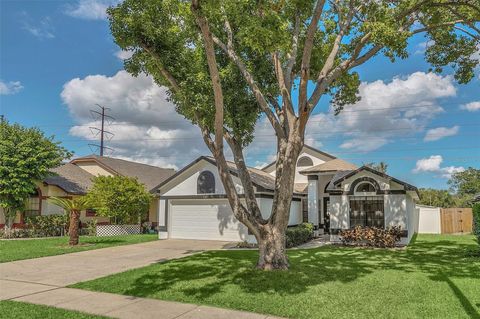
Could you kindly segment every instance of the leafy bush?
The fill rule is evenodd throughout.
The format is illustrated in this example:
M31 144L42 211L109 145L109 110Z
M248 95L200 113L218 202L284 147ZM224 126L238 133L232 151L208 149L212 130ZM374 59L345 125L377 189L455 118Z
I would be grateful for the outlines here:
M377 247L394 247L400 241L401 237L401 228L396 226L386 229L379 228L373 227L366 227L356 226L355 228L341 231L340 236L343 244L348 245L364 246Z
M10 239L23 238L28 238L32 237L32 231L29 229L15 228L10 231L8 236L6 235L4 229L0 230L0 238Z
M97 219L93 219L86 222L86 226L84 234L88 236L96 236Z
M476 203L478 204L474 204L472 209L473 213L473 232L476 237L479 244L480 246L480 203Z
M69 219L67 215L63 214L64 215L46 215L27 217L25 218L25 222L27 227L31 233L31 237L44 237L61 236L65 234L65 230L68 226Z
M286 235L286 246L287 248L294 247L307 242L313 237L313 225L309 223L303 223L295 227L293 227L287 228Z

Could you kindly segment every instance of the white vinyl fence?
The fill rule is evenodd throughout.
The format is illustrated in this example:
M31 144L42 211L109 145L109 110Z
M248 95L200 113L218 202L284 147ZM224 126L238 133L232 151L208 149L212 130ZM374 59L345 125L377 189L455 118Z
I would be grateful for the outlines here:
M141 234L141 225L137 224L135 225L97 225L96 228L96 236L102 237L103 236L113 236L124 235Z

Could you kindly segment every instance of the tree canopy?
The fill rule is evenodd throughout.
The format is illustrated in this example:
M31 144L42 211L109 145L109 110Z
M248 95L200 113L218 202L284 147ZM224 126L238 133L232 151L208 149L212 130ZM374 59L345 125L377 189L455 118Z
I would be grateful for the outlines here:
M408 57L408 40L417 34L424 34L431 42L425 56L435 72L442 72L444 68L452 69L457 82L466 83L472 79L478 60L475 56L480 37L480 5L478 0L451 1L443 0L368 1L358 0L291 0L283 1L261 0L190 1L168 0L126 0L108 10L111 31L116 43L123 49L133 52L133 56L125 61L125 69L135 76L143 72L153 77L157 84L168 87L170 96L179 113L200 127L203 139L214 157L230 205L236 218L248 228L258 241L260 254L257 267L264 269L286 269L288 265L285 249L285 233L288 223L295 176L295 166L304 143L306 127L311 115L322 97L328 98L335 113L341 112L344 106L358 101L358 91L361 77L355 68L381 54L392 61ZM271 213L267 219L260 211L242 149L253 140L256 121L264 115L275 132L277 151L275 171L275 188ZM225 157L224 139L231 149L242 186L243 194L238 193Z
M148 212L150 202L152 195L146 190L144 185L138 182L136 178L121 176L99 176L93 178L93 185L87 195L87 201L91 208L94 208L98 216L108 217L119 224L138 223Z
M0 121L0 206L4 208L4 212L14 218L17 210L22 208L26 199L35 191L37 181L41 180L49 174L50 169L60 165L62 161L69 158L72 154L59 144L61 143L54 141L54 137L46 137L43 132L36 128L27 128L17 124L11 124L6 120Z

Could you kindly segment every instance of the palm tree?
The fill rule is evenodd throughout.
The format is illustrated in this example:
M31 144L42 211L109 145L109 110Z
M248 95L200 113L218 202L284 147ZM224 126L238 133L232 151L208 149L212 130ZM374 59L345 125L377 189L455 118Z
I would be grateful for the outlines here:
M69 230L69 234L70 238L69 241L69 245L72 246L78 245L79 241L79 226L80 212L86 208L87 208L87 202L85 197L76 198L70 199L68 198L52 197L48 199L52 204L56 205L64 209L68 213L70 214Z

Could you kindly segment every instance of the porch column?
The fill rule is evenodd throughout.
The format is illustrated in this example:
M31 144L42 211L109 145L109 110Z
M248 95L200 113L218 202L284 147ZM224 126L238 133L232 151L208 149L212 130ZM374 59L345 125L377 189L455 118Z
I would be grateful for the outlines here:
M164 199L160 199L159 201L158 210L158 231L159 239L167 239L168 237L168 200Z
M317 229L319 224L318 190L318 175L309 175L308 178L308 222L313 224L315 229Z

